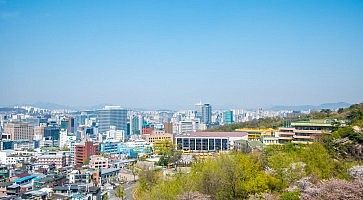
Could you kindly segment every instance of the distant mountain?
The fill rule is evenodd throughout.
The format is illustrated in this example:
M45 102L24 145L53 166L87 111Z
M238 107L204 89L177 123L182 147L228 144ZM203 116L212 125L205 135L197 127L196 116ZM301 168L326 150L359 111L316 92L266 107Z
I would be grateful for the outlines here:
M32 104L26 104L34 107L51 110L59 110L63 109L68 110L94 110L103 108L107 105L114 105L112 104L101 104L89 106L71 106L59 104L46 102L37 102ZM21 105L26 105L25 103ZM19 104L18 106L20 106Z
M14 112L19 113L26 113L26 110L21 108L5 107L0 107L0 113L10 113Z
M65 109L70 110L75 109L71 106L68 106L54 103L44 102L37 102L33 104L30 104L30 106L31 106L44 109L52 110Z
M293 110L297 111L306 110L315 110L328 109L335 110L341 108L346 108L350 106L351 104L344 102L339 102L337 103L326 103L318 105L300 105L286 106L282 105L278 106L273 106L269 108L266 109L271 110L277 111L280 110Z

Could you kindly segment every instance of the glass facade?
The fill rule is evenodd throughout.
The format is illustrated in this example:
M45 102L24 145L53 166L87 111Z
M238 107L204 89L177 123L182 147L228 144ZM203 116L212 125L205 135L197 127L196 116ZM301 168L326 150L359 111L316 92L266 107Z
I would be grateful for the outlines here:
M227 138L189 138L185 137L187 138L177 138L176 141L177 145L177 149L179 150L204 151L218 151L222 150L224 151L229 150L229 142Z
M117 108L111 108L113 109L108 109L98 110L98 125L99 131L100 133L104 133L109 130L111 126L115 126L117 131L118 130L124 130L125 134L127 131L127 110L125 109Z

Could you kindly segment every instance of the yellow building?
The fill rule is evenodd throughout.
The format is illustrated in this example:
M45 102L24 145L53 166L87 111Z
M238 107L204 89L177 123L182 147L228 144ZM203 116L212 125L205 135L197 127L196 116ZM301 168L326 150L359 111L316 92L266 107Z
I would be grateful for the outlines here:
M262 137L267 136L273 136L274 129L270 128L239 128L241 129L237 129L234 131L243 132L247 132L248 134L248 140L254 141L261 140Z

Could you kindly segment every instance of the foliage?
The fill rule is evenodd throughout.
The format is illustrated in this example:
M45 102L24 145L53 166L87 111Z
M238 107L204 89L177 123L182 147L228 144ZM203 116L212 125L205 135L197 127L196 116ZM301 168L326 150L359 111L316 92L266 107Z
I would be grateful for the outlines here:
M83 163L83 165L88 165L90 163L90 159L86 159Z
M151 189L154 184L158 183L161 178L161 174L160 171L154 170L143 170L139 172L139 188L143 191L147 191Z
M175 149L173 144L172 141L168 140L162 140L160 141L154 142L153 146L154 150L154 153L160 155L170 155L172 153L173 149Z
M289 192L287 191L288 192L283 192L280 197L281 200L299 200L300 198L300 192L298 191Z
M187 192L185 193L181 194L183 195L178 196L178 200L209 200L211 199L210 196L197 192Z
M109 200L110 199L108 194L106 194L102 196L102 200Z
M139 199L216 199L280 199L284 200L305 199L350 199L361 197L362 191L362 181L347 182L352 178L347 172L357 161L348 161L345 157L337 156L337 152L341 154L354 153L357 148L362 150L363 133L354 127L363 125L363 104L356 104L348 108L335 111L325 110L301 116L305 119L338 119L333 133L325 135L320 141L309 145L293 144L270 146L266 147L263 152L246 154L236 152L220 155L194 163L190 173L164 177L160 171L140 171L140 180L136 190ZM233 131L238 128L273 128L281 126L284 120L280 118L266 118L249 122L232 124L213 129L213 131ZM168 145L160 145L168 148L159 148L158 152L161 156L159 164L165 166L178 160L180 153ZM291 186L295 185L308 177L313 182L297 190L290 190ZM344 124L345 119L348 119L347 126L339 127L340 123ZM362 157L362 153L356 154L356 158ZM335 180L339 178L344 180Z
M124 199L126 195L123 185L119 185L116 189L115 192L115 196L118 198Z
M258 193L271 190L275 188L274 184L276 183L275 178L269 175L264 172L262 164L253 156L240 153L232 153L234 154L222 155L215 159L208 159L202 162L196 163L192 168L192 172L189 174L180 174L170 179L153 178L154 176L148 171L143 172L140 176L140 182L137 190L142 194L138 195L144 197L148 194L150 195L146 199L174 199L178 196L186 192L199 192L213 199L241 199L246 198L251 194ZM169 186L173 184L173 188ZM151 173L155 175L155 172Z
M344 162L335 161L331 156L327 150L322 144L318 143L314 143L309 145L293 145L293 144L282 146L274 146L268 147L265 151L267 158L268 163L268 167L272 168L275 172L277 178L281 181L282 187L285 187L291 183L305 176L312 176L323 179L328 178L335 176L343 177L347 177L346 166L344 166Z
M154 149L157 154L161 155L159 162L157 164L161 166L167 166L170 164L175 164L181 157L181 152L176 150L174 146L170 140L162 140L164 141L159 141L154 148L156 149Z
M283 119L278 117L273 117L275 118L265 118L257 119L250 121L239 123L235 123L222 126L209 130L207 131L235 131L236 129L243 128L274 128L281 127L283 124Z

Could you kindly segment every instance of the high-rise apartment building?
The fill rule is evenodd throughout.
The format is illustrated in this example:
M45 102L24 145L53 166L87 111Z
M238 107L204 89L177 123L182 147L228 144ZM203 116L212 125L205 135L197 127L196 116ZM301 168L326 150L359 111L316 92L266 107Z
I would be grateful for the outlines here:
M210 125L212 122L212 106L209 104L204 104L202 107L202 117L201 122L207 125Z
M122 108L118 106L106 106L104 109L98 110L98 124L99 132L101 133L105 133L109 130L111 126L115 126L117 131L118 130L123 130L125 133L127 130L127 110Z
M135 115L137 116L132 116L130 119L130 135L141 135L142 133L143 126L144 120L142 115Z
M10 139L14 141L19 140L33 140L34 136L34 128L33 124L29 123L19 122L13 122L6 124L4 130L5 134L10 135Z

